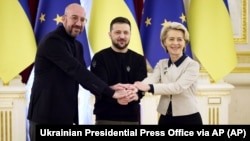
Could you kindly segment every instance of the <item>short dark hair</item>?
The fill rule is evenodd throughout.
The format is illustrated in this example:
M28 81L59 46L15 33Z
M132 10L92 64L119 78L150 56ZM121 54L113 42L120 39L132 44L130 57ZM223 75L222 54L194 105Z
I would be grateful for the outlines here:
M112 29L113 24L118 23L125 23L129 25L131 31L131 24L129 20L127 18L123 17L117 17L113 19L110 24L110 32Z

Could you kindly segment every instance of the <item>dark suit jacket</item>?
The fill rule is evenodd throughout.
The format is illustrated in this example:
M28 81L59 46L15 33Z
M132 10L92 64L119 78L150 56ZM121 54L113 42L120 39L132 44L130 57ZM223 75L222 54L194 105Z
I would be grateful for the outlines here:
M69 124L78 123L78 90L79 84L92 93L100 97L102 93L109 96L112 96L114 92L113 90L109 89L108 85L102 81L88 70L83 59L83 49L81 43L76 40L72 37L67 34L63 26L59 26L56 30L48 34L40 43L37 52L35 61L35 65L34 82L32 87L29 108L28 115L28 119L34 122L45 124Z

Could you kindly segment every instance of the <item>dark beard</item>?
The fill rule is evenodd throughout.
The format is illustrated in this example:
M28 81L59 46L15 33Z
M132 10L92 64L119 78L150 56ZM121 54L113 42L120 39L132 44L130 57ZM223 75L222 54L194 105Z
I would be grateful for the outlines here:
M118 44L117 44L113 42L112 41L113 46L117 49L119 50L123 50L123 49L127 48L128 44L129 43L125 44L125 46L123 46L123 47Z

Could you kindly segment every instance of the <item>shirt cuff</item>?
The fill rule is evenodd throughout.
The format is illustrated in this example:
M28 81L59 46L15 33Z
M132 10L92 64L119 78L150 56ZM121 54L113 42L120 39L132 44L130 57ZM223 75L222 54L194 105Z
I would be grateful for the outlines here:
M149 84L150 89L149 89L148 93L149 92L153 94L154 94L154 89L153 84Z

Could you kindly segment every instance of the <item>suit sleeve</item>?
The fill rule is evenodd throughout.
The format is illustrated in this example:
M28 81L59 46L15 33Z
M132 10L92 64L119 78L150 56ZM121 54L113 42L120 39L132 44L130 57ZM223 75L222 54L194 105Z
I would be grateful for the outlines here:
M68 75L74 79L75 80L79 82L82 87L88 90L92 93L96 95L101 96L103 93L109 96L113 96L114 92L114 91L110 89L106 83L100 79L95 75L88 70L84 64L80 60L73 56L72 50L71 49L64 40L57 36L55 36L46 40L48 41L46 42L42 42L43 44L39 45L43 48L42 49L41 53L45 53L46 59L48 59L61 69ZM80 53L84 53L82 52L77 52L77 54Z

